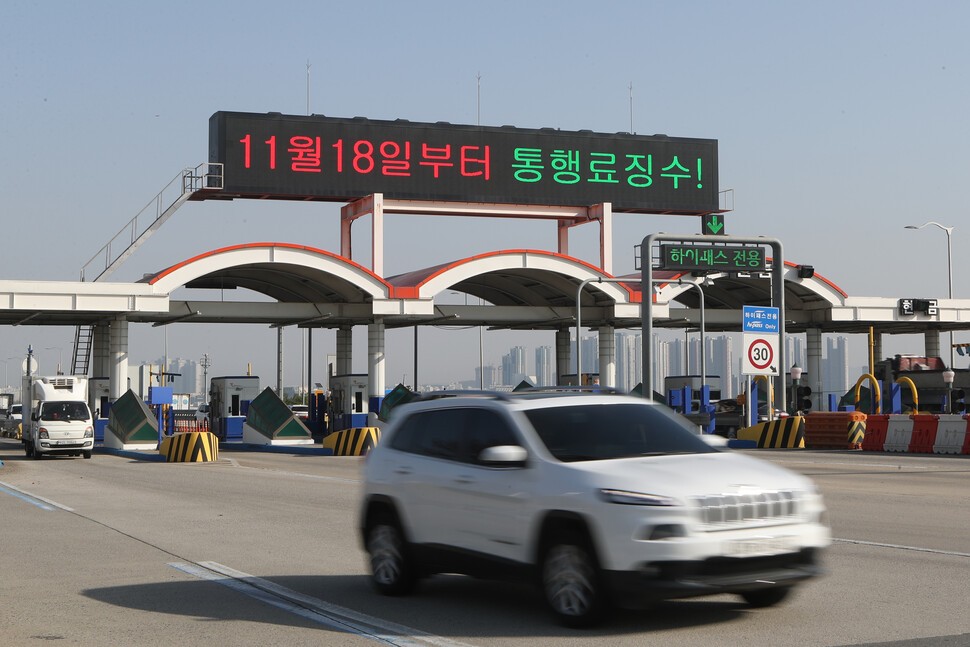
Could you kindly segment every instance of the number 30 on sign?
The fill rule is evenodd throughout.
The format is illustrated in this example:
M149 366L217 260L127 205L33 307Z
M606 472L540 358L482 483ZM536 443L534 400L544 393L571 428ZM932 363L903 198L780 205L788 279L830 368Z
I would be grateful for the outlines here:
M778 347L778 334L743 333L743 348L742 375L778 375L779 368Z

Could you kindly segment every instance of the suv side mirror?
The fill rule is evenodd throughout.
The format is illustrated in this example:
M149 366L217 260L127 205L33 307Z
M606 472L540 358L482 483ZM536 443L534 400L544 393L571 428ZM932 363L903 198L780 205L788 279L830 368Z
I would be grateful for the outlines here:
M517 445L502 445L484 448L478 456L479 463L489 466L500 467L523 467L526 463L528 453L525 448Z

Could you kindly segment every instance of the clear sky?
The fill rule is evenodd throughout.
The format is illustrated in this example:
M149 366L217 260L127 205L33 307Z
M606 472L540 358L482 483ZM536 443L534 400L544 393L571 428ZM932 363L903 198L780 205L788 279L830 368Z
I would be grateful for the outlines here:
M725 217L730 234L780 238L788 261L810 264L852 296L946 297L946 235L934 227L912 232L903 226L934 220L953 227L954 296L969 298L966 211L970 59L965 45L970 3L930 1L692 2L429 2L101 2L5 0L0 6L0 208L5 231L0 278L75 281L81 266L182 169L207 160L208 117L217 110L295 114L318 113L330 116L476 124L504 125L618 132L654 133L718 139L720 186L735 191L735 210ZM338 205L240 202L188 204L112 277L130 281L210 249L245 242L290 242L339 251ZM395 216L387 219L386 273L393 274L484 251L518 247L555 248L554 224L521 222L498 228L486 220ZM212 374L238 374L251 362L266 384L275 384L275 331L263 326L222 327L178 323L167 327L169 357L213 356ZM427 345L448 351L447 360L429 359L418 370L422 382L469 378L478 356L475 331L427 331ZM0 359L22 356L28 342L38 349L42 372L55 369L56 353L69 363L74 329L24 326L1 331ZM654 231L699 232L697 218L616 215L615 272L634 271L633 243ZM387 381L390 386L412 371L411 330L388 333ZM164 353L163 329L132 325L130 361L154 360ZM486 363L495 363L514 344L553 345L553 335L486 333ZM301 334L286 332L287 384L298 383ZM571 233L571 254L595 262L597 231ZM886 352L922 353L922 338L886 338ZM333 332L316 333L314 349L333 353ZM364 344L355 341L355 371L366 372ZM865 340L853 338L854 356L861 357Z

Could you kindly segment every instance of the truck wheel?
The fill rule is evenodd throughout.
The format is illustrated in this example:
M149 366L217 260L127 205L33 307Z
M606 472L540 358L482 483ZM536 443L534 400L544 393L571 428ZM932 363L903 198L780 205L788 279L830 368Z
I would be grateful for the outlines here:
M28 458L33 456L33 444L31 443L25 442L23 443L25 454Z
M92 451L83 451L82 454L84 459L91 459L92 457Z
M43 453L39 451L36 450L36 448L32 448L32 456L35 460L39 460L43 457Z

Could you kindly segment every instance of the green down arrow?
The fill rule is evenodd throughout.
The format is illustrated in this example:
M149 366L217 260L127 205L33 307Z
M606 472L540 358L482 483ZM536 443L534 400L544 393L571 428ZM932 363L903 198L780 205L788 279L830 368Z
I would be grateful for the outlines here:
M714 234L718 234L722 230L724 226L723 222L720 222L717 215L713 215L710 219L706 224L708 229Z

